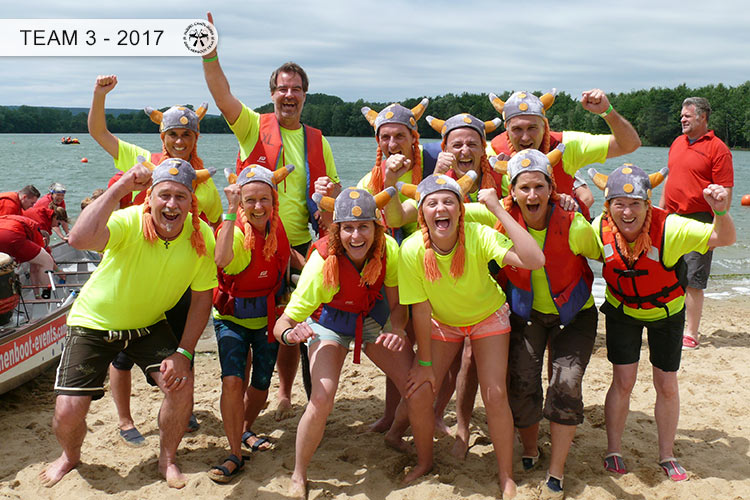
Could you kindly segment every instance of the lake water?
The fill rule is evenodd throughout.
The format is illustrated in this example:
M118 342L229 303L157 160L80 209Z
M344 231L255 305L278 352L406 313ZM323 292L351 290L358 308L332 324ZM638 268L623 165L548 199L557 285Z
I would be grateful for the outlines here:
M62 145L58 134L0 134L0 192L16 190L27 184L35 184L43 193L53 181L63 182L67 189L66 202L71 216L75 217L80 211L80 201L97 188L104 188L115 171L111 157L88 135L79 136L80 145ZM735 187L731 213L737 226L738 241L733 247L717 249L714 256L708 295L718 298L731 295L750 295L750 207L741 207L740 200L742 195L750 193L750 177L744 175L750 165L750 151L734 151ZM375 138L328 137L343 186L353 186L373 166L376 147ZM206 166L213 166L220 172L227 167L234 168L238 148L234 136L229 134L203 134L199 141L199 151ZM603 165L595 165L600 172L609 173L625 161L635 163L651 174L667 164L668 149L643 147L632 154L608 161ZM162 149L158 134L149 134L121 134L122 139L153 151ZM603 198L601 192L592 185L596 201L592 214L600 209ZM216 174L215 181L220 190L227 184L223 175ZM655 190L654 197L658 201L661 191L661 186ZM85 156L89 163L80 162Z

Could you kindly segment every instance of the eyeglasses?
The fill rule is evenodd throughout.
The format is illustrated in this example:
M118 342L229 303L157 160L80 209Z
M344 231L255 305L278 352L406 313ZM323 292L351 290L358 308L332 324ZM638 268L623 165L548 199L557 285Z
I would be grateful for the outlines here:
M54 190L50 192L53 194L65 194L66 192L66 190Z

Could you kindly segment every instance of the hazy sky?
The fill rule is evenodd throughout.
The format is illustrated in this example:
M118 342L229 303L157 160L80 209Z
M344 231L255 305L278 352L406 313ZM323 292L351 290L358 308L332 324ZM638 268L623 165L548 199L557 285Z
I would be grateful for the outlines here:
M219 56L235 95L253 108L269 101L268 78L272 70L289 59L305 67L311 81L310 91L337 95L346 100L396 101L413 96L468 92L482 93L524 89L545 90L555 87L576 96L592 86L615 92L660 86L671 87L684 83L693 87L713 83L736 85L750 79L748 69L750 15L744 1L641 1L619 2L384 0L255 1L134 1L112 2L83 0L72 2L27 0L3 3L2 18L203 18L209 4L220 36ZM161 107L179 103L211 102L211 113L217 113L204 82L199 57L148 58L33 58L1 57L0 105L89 106L96 74L118 74L119 86L108 96L107 107Z

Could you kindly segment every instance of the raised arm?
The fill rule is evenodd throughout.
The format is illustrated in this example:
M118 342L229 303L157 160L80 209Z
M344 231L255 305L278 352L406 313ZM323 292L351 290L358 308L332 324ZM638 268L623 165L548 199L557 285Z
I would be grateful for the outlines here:
M498 219L503 225L509 238L513 241L513 246L506 254L503 260L503 265L510 265L532 270L540 269L545 263L545 258L541 249L532 236L510 216L500 203L495 188L488 188L479 190L478 200L486 206Z
M230 123L234 123L238 118L242 109L242 104L231 92L228 81L220 65L218 59L212 60L217 57L217 50L215 50L203 56L203 67L205 80L213 99L225 118ZM212 15L209 11L206 18L210 23L214 23Z
M232 260L234 256L233 252L234 230L235 225L233 221L225 221L219 230L215 248L215 254L214 259L217 267L222 268L226 267ZM236 214L239 206L241 194L240 187L236 184L230 184L223 189L228 202L227 214Z
M632 125L613 108L603 118L607 123L612 133L609 143L607 158L614 158L635 151L641 144L638 134ZM596 114L601 114L608 111L611 103L605 93L600 89L592 89L582 93L581 103L584 109Z
M107 223L112 212L119 207L119 202L122 197L134 191L146 190L151 184L151 171L142 165L138 164L126 172L114 185L109 188L86 209L82 211L76 223L71 230L68 236L68 243L76 249L100 251L104 251L110 235Z
M714 228L708 243L710 248L733 245L736 240L736 230L732 219L728 212L730 207L731 197L729 191L724 187L716 184L712 184L703 190L703 196L714 212Z
M96 80L91 107L88 116L88 129L89 133L105 151L116 160L118 159L118 149L119 139L108 130L106 122L105 102L107 94L117 86L117 75L99 75Z

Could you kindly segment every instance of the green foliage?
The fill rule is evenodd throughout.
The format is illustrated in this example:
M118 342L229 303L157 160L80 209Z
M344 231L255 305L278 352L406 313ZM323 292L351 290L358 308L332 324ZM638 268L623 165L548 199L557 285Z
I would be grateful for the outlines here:
M682 100L690 96L702 96L708 99L713 109L708 126L732 148L750 148L750 80L736 87L728 87L721 84L692 89L683 84L671 89L659 87L608 95L615 109L633 124L645 145L668 146L681 133L679 118ZM328 136L372 136L374 131L359 111L364 105L379 111L390 103L365 101L347 102L336 96L317 93L307 94L302 116L302 122L320 129ZM0 107L0 133L46 133L83 134L87 132L87 113L79 112L75 114L66 108L21 107ZM565 92L560 92L548 114L552 130L575 130L593 133L609 133L606 122L597 116L584 110L578 101ZM441 119L446 119L458 113L467 112L483 120L492 120L497 114L485 94L463 93L459 95L449 93L431 98L426 113ZM141 110L116 115L107 114L107 127L114 133L154 133L158 129ZM223 117L207 116L201 122L202 133L231 133ZM439 138L439 134L430 127L425 120L419 120L419 134L426 138ZM414 107L423 97L405 99L401 104L408 107ZM273 105L268 103L255 110L262 113L273 112ZM507 91L498 95L505 100L511 93Z

